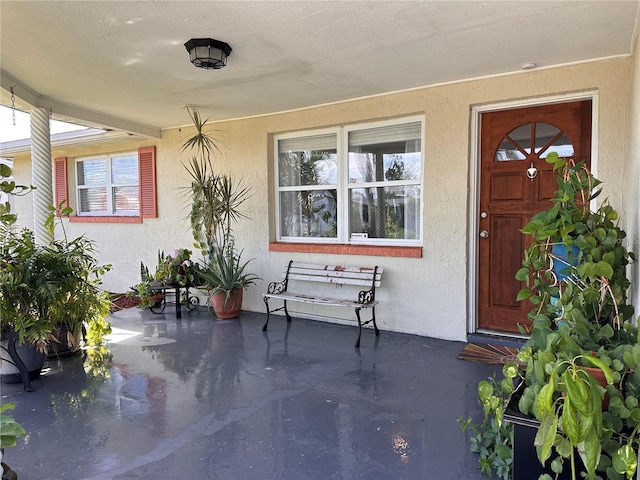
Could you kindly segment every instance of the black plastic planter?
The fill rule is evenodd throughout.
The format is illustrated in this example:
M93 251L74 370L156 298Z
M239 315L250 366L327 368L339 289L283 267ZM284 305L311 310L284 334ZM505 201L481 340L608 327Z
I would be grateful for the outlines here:
M0 347L2 360L2 366L0 369L0 381L3 383L15 383L22 382L26 391L32 391L31 380L38 378L45 361L45 355L34 347L29 345L20 345L17 333L12 332L7 334L2 335Z
M550 465L554 457L553 455L545 464L544 468L538 459L534 443L534 441L540 422L533 418L526 416L519 411L518 404L525 383L521 383L516 389L512 395L505 410L504 419L513 424L514 429L513 442L513 474L512 478L516 480L537 480L541 474L548 473L554 480L556 474L551 470ZM562 473L558 476L558 480L571 480L571 471L567 460ZM578 456L576 465L582 468L582 463Z

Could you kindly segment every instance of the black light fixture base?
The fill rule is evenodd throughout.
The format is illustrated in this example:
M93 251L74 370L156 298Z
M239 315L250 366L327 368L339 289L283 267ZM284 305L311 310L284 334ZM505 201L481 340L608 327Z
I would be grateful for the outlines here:
M197 67L207 69L222 69L226 64L227 58L233 49L227 43L209 38L198 38L196 39L191 39L185 43L185 47L189 54L191 63Z

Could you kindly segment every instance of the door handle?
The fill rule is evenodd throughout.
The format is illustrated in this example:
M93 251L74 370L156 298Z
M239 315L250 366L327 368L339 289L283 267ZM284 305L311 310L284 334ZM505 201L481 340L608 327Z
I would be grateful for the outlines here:
M482 230L479 235L481 239L482 238L484 239L487 238L488 238L489 234L487 230Z

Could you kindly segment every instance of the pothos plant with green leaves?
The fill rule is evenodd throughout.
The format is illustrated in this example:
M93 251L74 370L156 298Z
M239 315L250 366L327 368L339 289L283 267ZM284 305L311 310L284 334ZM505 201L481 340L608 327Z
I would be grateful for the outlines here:
M521 301L530 301L533 307L528 317L533 321L545 323L556 320L559 312L565 322L586 319L590 322L609 323L617 329L634 314L632 306L627 304L627 293L630 283L626 275L627 266L635 260L635 255L624 247L626 232L618 226L618 213L605 199L596 210L591 210L591 206L601 193L601 183L585 165L584 161L576 163L565 159L552 152L545 160L553 165L558 187L552 199L550 208L537 214L521 229L522 233L531 236L532 240L524 255L523 265L516 275L516 279L527 284L519 293L517 299ZM554 251L553 246L563 246L567 253L567 258L560 258ZM569 275L568 281L558 281L558 273ZM559 263L564 268L557 268Z
M513 463L513 425L504 420L504 415L509 399L513 392L516 380L519 376L519 369L516 363L508 363L502 367L503 378L498 382L495 375L479 382L478 387L478 400L483 409L484 417L480 424L474 423L472 417L458 419L463 432L470 431L471 451L478 454L479 470L491 478L495 475L502 480L507 480L511 479Z

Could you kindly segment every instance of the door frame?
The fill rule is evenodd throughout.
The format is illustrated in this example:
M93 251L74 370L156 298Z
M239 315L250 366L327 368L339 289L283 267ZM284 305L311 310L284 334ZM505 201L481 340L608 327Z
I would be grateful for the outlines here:
M517 334L485 330L477 328L478 322L478 258L479 240L478 231L480 203L480 144L481 114L488 112L505 110L582 100L592 100L592 111L591 170L597 177L598 157L597 153L598 137L598 122L599 94L597 90L588 91L549 96L498 102L471 106L470 133L470 152L469 167L470 185L468 210L469 214L467 225L468 251L468 277L469 285L467 307L467 334L484 333L508 337L518 337Z

